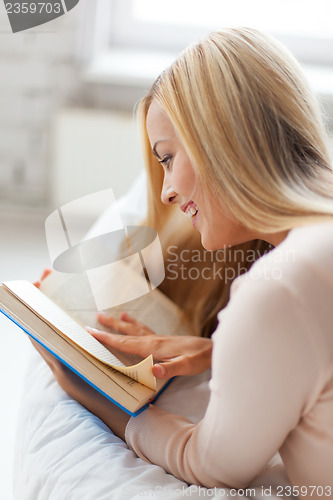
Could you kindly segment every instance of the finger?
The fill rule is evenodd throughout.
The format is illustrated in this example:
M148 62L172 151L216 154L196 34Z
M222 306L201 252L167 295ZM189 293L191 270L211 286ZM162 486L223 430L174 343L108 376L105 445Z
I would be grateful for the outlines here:
M145 357L151 353L151 349L149 344L143 343L139 337L133 336L123 336L106 332L100 331L86 326L86 330L95 338L100 342L108 346L126 353L137 354L140 356Z
M169 378L167 372L166 368L164 365L164 363L157 363L159 364L154 364L152 369L154 377L161 379Z
M154 364L153 369L153 373L156 378L163 379L168 379L177 376L189 374L188 361L187 357L183 356L178 357L171 360L161 363ZM194 374L193 370L191 374Z
M100 313L99 315L98 313L98 321L103 325L111 328L119 332L123 333L127 335L135 335L137 328L136 326L123 320L119 319L109 316L105 316Z
M151 329L131 316L126 312L122 312L120 317L121 319L122 320L132 324L136 327L135 331L133 328L133 332L132 335L141 335L139 336L155 334Z
M141 326L143 325L136 320L136 319L131 316L126 312L122 312L120 316L120 318L124 321L128 322L135 325L139 325Z
M136 335L140 336L147 335L151 334L152 332L149 328L142 324L131 318L133 320L130 322L125 319L119 319L109 316L104 313L99 313L97 317L98 321L105 326L112 328L117 331L123 333L127 335Z
M86 330L95 338L100 342L104 344L109 347L119 350L125 353L136 354L144 358L148 356L153 353L158 352L158 347L156 344L157 335L153 335L150 337L145 336L145 339L135 336L123 336L118 334L114 334L97 330L86 326ZM160 359L158 355L156 359Z

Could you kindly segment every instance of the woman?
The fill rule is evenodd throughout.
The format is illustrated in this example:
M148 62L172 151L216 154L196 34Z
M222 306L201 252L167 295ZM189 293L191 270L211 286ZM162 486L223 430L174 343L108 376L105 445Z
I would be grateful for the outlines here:
M190 374L205 370L212 364L211 397L204 419L198 425L152 406L136 418L131 419L80 382L52 359L46 358L59 382L66 391L107 423L143 459L162 466L167 471L188 482L208 486L244 488L263 470L272 456L279 450L291 482L303 498L316 496L310 488L323 488L323 496L331 496L333 484L333 307L333 175L325 145L325 137L319 109L293 57L271 37L250 29L230 29L212 34L196 45L191 46L158 79L141 104L144 139L152 151L147 158L151 182L155 186L160 162L164 173L161 199L169 213L177 207L189 215L205 249L214 250L258 240L267 242L276 248L259 259L248 272L233 282L229 304L218 314L219 324L213 336L213 354L210 339L198 338L189 345L189 339L161 340L146 328L124 314L121 321L100 316L100 321L130 335L119 342L118 336L90 330L97 339L112 346L144 354L152 351L156 359L167 360L154 368L156 376L162 377L177 373ZM155 197L151 202L165 227L166 216Z

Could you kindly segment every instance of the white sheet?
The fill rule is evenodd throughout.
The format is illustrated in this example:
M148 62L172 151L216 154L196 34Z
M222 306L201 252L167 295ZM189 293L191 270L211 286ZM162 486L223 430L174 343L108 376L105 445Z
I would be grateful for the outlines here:
M136 457L119 438L113 435L106 425L75 401L71 400L57 384L49 368L32 348L31 359L25 383L25 389L20 414L14 468L14 491L16 500L56 500L65 499L76 500L137 499L146 496L161 497L172 499L181 497L200 498L204 497L215 498L230 496L231 491L209 489L190 486L168 474L162 468L147 463ZM208 380L210 374L207 372L197 377L177 377L155 403L161 407L186 416L196 423L202 418L209 398ZM277 499L275 487L288 485L288 481L278 457L271 461L270 468L250 486L257 490L242 493L234 498L266 498ZM262 486L266 488L273 487L267 496L262 494Z
M273 458L268 469L251 485L255 490L232 495L231 491L209 489L190 486L168 474L162 468L147 463L136 457L119 438L113 435L106 425L75 401L71 400L56 383L50 370L31 346L31 358L24 388L18 427L14 466L14 493L17 500L119 500L151 497L173 499L181 497L200 498L220 498L227 497L256 499L260 498L281 499L281 494L277 498L275 488L288 485L288 481L278 456ZM156 404L172 412L182 414L197 423L202 417L209 399L209 371L197 377L180 377L174 380L158 400ZM146 209L145 196L145 179L143 174L118 204L125 225L135 224L143 218ZM89 236L101 234L103 226L112 212L112 207L101 218L91 231ZM263 489L268 488L264 496Z

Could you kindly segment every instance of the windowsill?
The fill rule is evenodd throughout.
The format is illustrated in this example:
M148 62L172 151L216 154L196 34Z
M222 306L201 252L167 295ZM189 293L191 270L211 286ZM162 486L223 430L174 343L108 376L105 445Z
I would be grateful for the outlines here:
M150 86L162 71L174 61L177 55L173 53L143 51L124 49L113 49L102 54L91 63L91 65L84 69L82 75L83 82L97 84L107 84L141 88L145 88Z
M124 86L143 88L149 87L160 73L175 60L177 54L173 53L133 50L124 48L120 50L116 48L102 54L91 63L92 64L83 70L82 77L84 82L95 84L116 84ZM328 98L333 100L333 66L311 65L303 65L303 70L310 84L317 94L323 97Z
M314 89L317 94L325 98L333 99L333 67L329 66L303 65L302 67L305 75L308 80L310 85Z

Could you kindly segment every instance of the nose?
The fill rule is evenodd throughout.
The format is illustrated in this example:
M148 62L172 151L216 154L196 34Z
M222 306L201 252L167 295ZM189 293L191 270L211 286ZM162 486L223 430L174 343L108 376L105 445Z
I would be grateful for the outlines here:
M167 205L170 204L174 203L177 195L175 191L172 190L171 186L169 186L166 182L165 178L164 177L163 187L162 185L161 199L163 203Z

